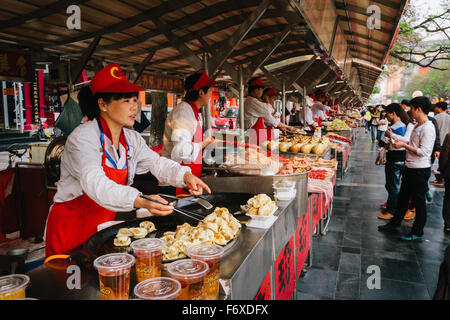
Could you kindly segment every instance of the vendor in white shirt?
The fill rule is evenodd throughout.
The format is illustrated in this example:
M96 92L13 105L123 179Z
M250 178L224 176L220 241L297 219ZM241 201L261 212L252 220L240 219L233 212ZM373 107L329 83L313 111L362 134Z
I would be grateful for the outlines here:
M248 83L248 95L244 103L244 124L245 130L253 129L250 133L250 143L258 145L272 137L270 132L272 128L278 128L285 132L286 129L295 130L295 128L284 124L279 120L281 119L273 117L273 107L270 105L261 101L265 85L262 81L262 79L258 77L259 78L252 78Z
M205 71L200 71L186 78L185 83L186 94L183 102L174 107L166 119L163 142L162 156L167 157L186 166L191 168L192 172L195 176L200 177L202 170L203 149L213 142L215 138L211 137L203 139L202 119L200 111L203 107L208 106L212 92L212 86L216 86L218 83L210 79ZM178 188L175 193L178 195L187 193L184 189Z
M173 212L173 206L157 195L149 196L165 204L162 205L143 199L139 190L131 187L134 175L150 172L161 182L180 187L187 186L193 195L201 195L203 188L210 192L208 186L192 174L190 168L181 166L177 162L161 157L147 146L144 139L135 130L124 128L133 126L138 108L138 92L145 90L128 81L118 64L112 64L99 71L93 78L89 86L81 89L78 97L81 110L90 121L80 125L68 136L61 160L61 175L54 201L47 220L46 231L46 256L65 253L81 245L97 231L97 225L114 220L117 211L131 211L136 208L146 208L151 214L164 216Z

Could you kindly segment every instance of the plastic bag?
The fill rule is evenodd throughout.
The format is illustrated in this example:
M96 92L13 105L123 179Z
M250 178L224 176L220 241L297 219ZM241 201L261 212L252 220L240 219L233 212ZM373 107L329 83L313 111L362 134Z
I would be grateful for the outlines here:
M385 165L387 160L386 157L386 149L384 148L380 148L378 152L378 153L375 164L378 165Z
M58 128L67 136L81 123L83 116L79 105L73 98L69 97L64 105L63 110L53 126Z

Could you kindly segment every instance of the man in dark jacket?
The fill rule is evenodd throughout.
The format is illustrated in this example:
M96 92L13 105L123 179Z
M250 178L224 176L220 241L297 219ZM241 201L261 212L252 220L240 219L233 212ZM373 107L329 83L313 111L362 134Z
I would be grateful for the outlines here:
M446 134L445 138L439 158L439 171L444 178L445 192L444 196L442 214L444 221L444 232L450 233L450 133Z

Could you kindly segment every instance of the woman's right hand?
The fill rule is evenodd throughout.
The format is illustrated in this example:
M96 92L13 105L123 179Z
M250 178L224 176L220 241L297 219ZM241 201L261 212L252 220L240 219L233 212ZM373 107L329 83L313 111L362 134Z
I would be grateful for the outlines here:
M164 216L168 215L172 213L174 208L173 205L168 203L168 201L157 195L150 195L147 197L149 197L160 202L164 204L165 205L158 204L158 203L147 200L139 196L136 199L134 203L134 207L137 208L144 208L148 210L152 214L160 216Z
M387 137L391 137L392 136L392 132L391 128L388 128L385 133L385 134Z

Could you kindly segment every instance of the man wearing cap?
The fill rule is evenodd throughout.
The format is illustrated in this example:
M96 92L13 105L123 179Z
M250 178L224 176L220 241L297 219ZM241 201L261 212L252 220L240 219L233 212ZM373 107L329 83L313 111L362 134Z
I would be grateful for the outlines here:
M127 128L133 126L137 112L138 92L144 89L129 82L118 64L111 64L98 72L91 81L89 86L83 87L78 94L80 108L89 121L76 127L67 139L61 161L61 170L53 205L48 216L45 235L46 245L46 256L65 253L80 246L91 236L97 232L97 227L101 224L114 220L117 212L132 211L137 208L146 208L142 216L157 215L163 216L172 213L174 207L158 195L150 195L157 203L142 198L140 191L131 186L135 174L144 174L150 171L160 182L179 187L188 187L192 194L201 195L203 188L210 192L208 186L192 174L189 168L180 166L177 162L161 157L150 149L138 132Z
M273 108L269 105L261 101L265 85L262 81L262 79L258 77L259 78L252 78L248 83L248 95L244 103L244 124L245 130L252 129L251 136L251 142L258 145L270 138L269 130L272 128L278 128L285 132L286 129L295 130L295 128L282 123L279 118L275 118L273 115Z
M218 83L209 78L205 71L200 71L186 78L185 83L185 87L186 93L183 102L174 107L166 119L163 140L162 156L167 157L186 166L191 168L192 172L195 176L200 177L202 170L202 160L203 154L202 150L214 141L214 137L203 138L202 119L200 111L203 107L208 106L212 92L212 86L216 86ZM175 193L180 194L187 193L181 189L177 189Z

